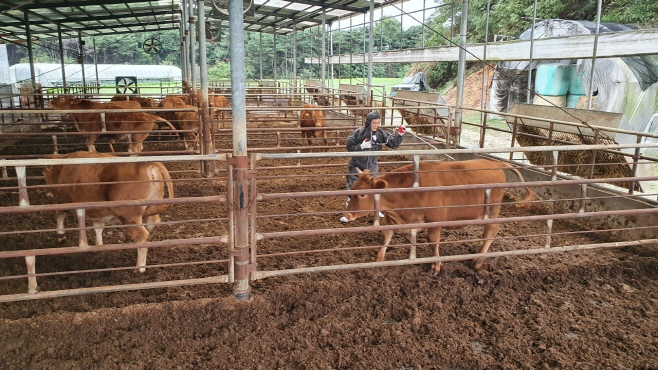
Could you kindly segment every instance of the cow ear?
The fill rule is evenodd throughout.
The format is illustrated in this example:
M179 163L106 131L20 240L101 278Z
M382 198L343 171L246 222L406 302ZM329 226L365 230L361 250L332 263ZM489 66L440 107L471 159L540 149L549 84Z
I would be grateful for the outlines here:
M373 188L378 189L383 189L387 187L388 185L387 181L375 178L373 180Z

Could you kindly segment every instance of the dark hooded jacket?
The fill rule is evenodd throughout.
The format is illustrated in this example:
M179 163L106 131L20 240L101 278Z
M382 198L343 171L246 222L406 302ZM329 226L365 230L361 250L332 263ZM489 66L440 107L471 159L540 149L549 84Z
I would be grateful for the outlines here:
M377 151L381 150L383 145L395 149L399 147L403 140L403 136L399 135L394 135L379 128L373 133L371 130L371 121L374 119L380 119L380 115L377 111L373 111L366 116L364 127L358 128L347 136L347 151ZM369 157L352 157L349 163L351 167L355 167L361 170L368 169L372 171L377 171L378 156L373 156ZM366 138L372 140L372 147L369 149L361 149L361 145Z

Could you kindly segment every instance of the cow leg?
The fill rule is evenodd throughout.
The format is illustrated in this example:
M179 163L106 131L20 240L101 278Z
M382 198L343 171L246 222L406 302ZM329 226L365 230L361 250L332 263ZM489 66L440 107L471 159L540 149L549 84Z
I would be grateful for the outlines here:
M376 262L381 262L385 260L385 254L387 249L387 245L389 245L392 238L394 234L394 230L384 230L383 232L382 230L383 238L383 245L378 252L376 259Z
M99 135L90 135L86 137L86 141L85 141L87 148L89 152L96 152L96 148L95 148L94 144L98 136Z
M61 243L62 242L64 242L67 238L65 234L64 227L64 222L66 217L66 213L63 211L57 211L56 213L57 229L57 234L58 236L57 241Z
M124 229L130 236L136 244L138 244L146 242L149 236L149 233L142 223L142 219L141 215L137 216L123 219L123 224L132 224L135 226L128 226ZM139 268L139 272L145 272L146 261L147 253L148 248L138 248L137 251L138 252L137 265L135 265Z
M150 235L151 234L157 225L157 224L161 222L161 219L159 214L155 214L157 215L148 216L146 219L146 223L147 225L145 226Z
M109 146L112 153L116 153L115 152L113 145L115 142L115 140L114 139L110 139L109 142Z
M491 245L493 240L500 228L500 224L488 224L484 226L483 240L485 239L482 247L479 253L486 253ZM475 269L481 269L484 262L484 258L477 258L475 265Z
M103 245L103 241L102 234L104 227L104 222L100 221L93 221L93 226L96 236L96 245Z
M428 238L430 243L434 243L434 250L433 257L440 257L439 250L439 243L441 238L441 234L442 228L438 227L439 228L432 228L428 229ZM433 275L437 275L440 271L441 266L441 262L437 262L431 265L431 271Z

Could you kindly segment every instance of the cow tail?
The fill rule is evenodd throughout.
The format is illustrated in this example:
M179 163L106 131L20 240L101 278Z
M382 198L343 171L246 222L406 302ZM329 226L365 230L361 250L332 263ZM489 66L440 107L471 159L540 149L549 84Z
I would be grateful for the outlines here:
M528 187L525 187L526 193L526 197L522 200L522 204L517 205L520 207L528 207L531 205L528 203L538 199L537 195ZM503 162L506 168L514 172L522 182L526 182L525 181L520 171L509 164Z
M176 128L167 120L161 117L157 117L153 120L166 123L172 130L176 130Z
M174 198L174 188L168 171L166 167L160 162L153 162L153 165L159 169L163 176L166 182L168 190L168 194L169 198Z

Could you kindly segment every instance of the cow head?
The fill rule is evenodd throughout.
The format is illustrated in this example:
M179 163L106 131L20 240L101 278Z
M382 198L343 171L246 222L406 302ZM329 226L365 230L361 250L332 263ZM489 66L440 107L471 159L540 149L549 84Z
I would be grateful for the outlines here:
M70 109L70 108L73 103L74 98L71 96L61 96L59 97L54 99L49 102L49 106L54 109Z
M349 200L346 212L344 212L344 216L348 221L352 221L360 217L366 216L374 211L374 194L359 194L357 195L352 195ZM371 176L369 170L361 171L357 169L360 174L358 179L352 187L352 190L381 189L387 188L388 184L385 180Z

